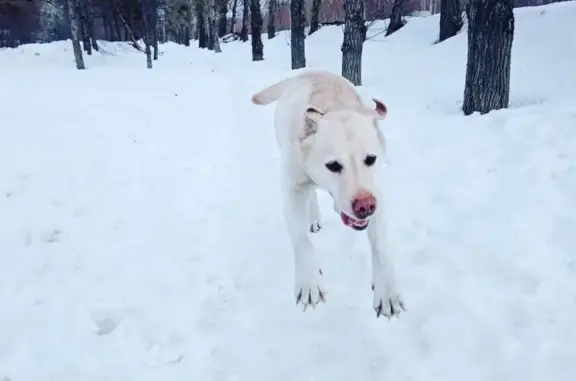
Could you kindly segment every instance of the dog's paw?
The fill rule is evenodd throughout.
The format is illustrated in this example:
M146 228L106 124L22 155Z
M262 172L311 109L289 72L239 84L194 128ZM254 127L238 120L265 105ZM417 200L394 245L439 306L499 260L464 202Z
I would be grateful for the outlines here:
M321 227L320 222L316 221L311 224L309 230L311 233L315 233L321 230Z
M302 304L304 308L304 312L309 306L315 307L318 303L326 301L326 291L323 284L323 278L322 270L318 269L317 273L305 278L298 278L295 285L295 290L296 304Z
M389 319L392 317L397 317L402 311L406 311L403 300L398 294L394 292L390 292L384 287L376 287L373 283L372 287L373 293L373 308L376 313L376 317L384 316Z

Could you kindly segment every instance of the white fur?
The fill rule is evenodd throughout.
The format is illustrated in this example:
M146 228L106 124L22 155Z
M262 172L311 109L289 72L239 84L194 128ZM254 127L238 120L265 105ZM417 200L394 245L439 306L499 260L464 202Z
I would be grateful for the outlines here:
M281 159L281 172L284 213L293 247L295 268L295 294L297 301L307 307L324 301L326 294L321 270L308 233L319 231L321 224L316 192L317 187L332 194L335 211L353 217L352 201L359 192L367 192L376 198L377 204L375 213L370 217L367 231L372 253L374 302L373 307L379 315L389 316L397 315L403 308L403 302L397 292L393 265L389 257L387 245L387 232L384 203L375 181L376 172L384 155L385 141L377 125L378 120L384 119L387 111L383 103L375 99L376 109L365 106L352 83L342 77L323 71L306 71L296 76L276 83L253 95L252 103L264 105L277 101L274 122ZM335 160L343 166L341 173L335 173L327 169L326 164ZM376 164L369 166L364 163L367 155L376 155Z

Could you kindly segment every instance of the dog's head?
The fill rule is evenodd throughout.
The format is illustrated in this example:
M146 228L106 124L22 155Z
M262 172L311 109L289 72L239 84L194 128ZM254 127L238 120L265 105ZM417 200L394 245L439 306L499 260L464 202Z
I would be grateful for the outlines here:
M313 106L306 109L304 129L300 137L302 146L303 160L306 172L317 185L331 194L344 224L358 230L363 230L368 226L369 220L378 206L378 195L375 179L375 168L383 155L385 145L383 137L377 127L377 121L385 118L387 110L383 103L375 99L375 109L363 108L356 110L339 110L325 113Z

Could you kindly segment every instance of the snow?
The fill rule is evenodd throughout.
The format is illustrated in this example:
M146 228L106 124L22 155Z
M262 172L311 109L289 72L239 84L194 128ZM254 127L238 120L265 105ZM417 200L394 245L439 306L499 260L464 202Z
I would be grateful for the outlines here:
M388 139L389 154L386 172L391 246L407 310L398 320L376 319L371 307L369 246L365 235L342 226L327 195L319 195L326 226L313 239L322 261L329 301L304 313L294 302L292 254L281 211L277 153L272 125L272 109L251 105L250 95L264 86L291 74L287 32L265 43L265 62L250 63L250 46L236 42L223 45L222 55L166 43L154 70L145 70L145 57L122 43L103 43L106 52L86 57L88 71L75 70L69 41L0 50L0 376L0 381L90 381L163 380L256 381L423 380L566 381L576 379L576 237L576 55L575 2L516 9L516 36L513 47L511 108L484 115L461 116L466 54L466 33L436 45L438 16L411 18L405 28L385 39L375 24L365 45L363 94L384 99L391 111L382 128ZM325 27L306 41L308 66L340 72L341 27Z

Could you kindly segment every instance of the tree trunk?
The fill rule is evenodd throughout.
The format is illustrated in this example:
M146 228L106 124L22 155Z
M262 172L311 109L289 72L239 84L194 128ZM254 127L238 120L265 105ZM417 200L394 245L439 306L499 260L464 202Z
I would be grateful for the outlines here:
M306 17L305 13L304 0L291 0L290 6L291 14L291 66L293 70L306 67L305 48L305 27Z
M215 51L215 53L220 53L221 51L219 43L219 31L221 19L218 20L216 19L221 17L222 2L226 2L223 0L207 0L207 11L206 15L209 39L209 49ZM224 31L225 33L226 20L224 20ZM226 5L222 5L225 7L226 10Z
M321 5L322 0L313 0L311 12L311 19L309 32L308 34L309 36L315 32L319 29L319 13Z
M515 20L513 10L513 0L470 0L467 8L468 28L468 52L463 107L464 114L469 115L475 112L485 113L502 108L507 108L509 103L510 83L511 54L514 35Z
M99 51L99 49L96 38L96 33L94 20L94 16L92 0L85 0L87 5L86 6L87 11L86 12L87 24L87 28L92 46L92 47L95 51Z
M148 69L152 69L153 68L152 59L152 54L151 47L150 38L147 34L144 38L145 42L145 52L146 56L147 66Z
M219 40L217 33L217 28L216 19L212 17L211 24L211 33L213 36L213 50L217 53L221 53L222 51L220 47Z
M77 69L81 70L85 69L82 50L80 43L80 22L78 12L78 8L75 0L67 0L67 4L70 22L71 32L71 36L76 65Z
M230 33L234 33L235 31L236 16L237 10L238 0L234 0L232 8L231 22Z
M240 37L243 42L248 41L248 31L247 26L249 14L249 0L243 0L243 13L242 26L240 34Z
M207 49L210 50L214 50L215 44L216 35L215 35L213 27L213 20L211 8L212 8L210 4L207 4L208 9L206 11L204 15L204 25L206 26L207 44Z
M103 15L102 18L102 25L104 32L104 40L108 41L112 41L112 30L109 19L107 16L108 15Z
M460 6L460 0L441 0L440 24L439 37L438 42L441 42L456 35L462 28L463 24L462 16Z
M276 35L275 18L277 6L277 0L268 0L268 26L267 24L268 39L273 39Z
M114 19L115 33L115 41L121 41L122 38L121 35L122 28L120 26L120 21L118 17L117 17L115 13L112 17L113 21Z
M161 3L157 11L158 15L157 16L158 20L156 28L157 28L156 37L157 42L165 43L167 40L166 23L167 25L167 7L166 3Z
M184 28L184 45L188 47L190 46L190 26L188 25L187 24ZM206 36L205 31L203 35L204 37L204 45L206 44ZM203 28L202 30L204 30ZM202 46L204 47L206 46Z
M203 1L196 1L196 16L197 24L198 46L200 48L208 48L208 37L206 33L205 21L204 12L205 14L205 9Z
M218 37L222 37L226 35L227 24L228 0L216 0L217 5L218 9Z
M153 58L154 60L158 60L159 51L159 47L158 34L157 28L155 28L153 33Z
M153 69L153 62L152 50L151 48L154 43L157 23L157 0L141 0L141 9L143 24L143 37L145 44L145 51L147 66L148 69Z
M92 53L91 43L86 20L85 12L85 8L82 4L80 7L80 17L81 21L80 22L81 28L82 42L84 51L89 55L93 54Z
M405 24L401 16L404 3L404 0L394 0L390 20L385 36L388 36L402 28Z
M345 24L343 42L341 49L342 53L342 76L350 81L357 86L362 85L362 58L363 44L366 34L366 28L363 16L364 12L364 0L345 0Z
M219 24L217 24L217 17L220 17L221 4L222 0L208 0L205 4L206 9L205 16L205 22L207 27L208 41L208 49L213 50L217 53L221 52L218 33Z
M260 0L251 0L250 7L251 30L252 52L252 61L260 61L264 59L263 52L263 45L261 37L263 21L261 13Z

